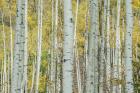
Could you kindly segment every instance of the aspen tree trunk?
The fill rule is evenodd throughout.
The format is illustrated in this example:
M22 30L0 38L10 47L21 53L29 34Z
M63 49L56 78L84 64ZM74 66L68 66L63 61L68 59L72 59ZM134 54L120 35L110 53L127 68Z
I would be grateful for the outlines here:
M134 93L134 89L133 76L132 61L132 38L133 24L133 16L132 11L132 7L131 3L132 5L132 0L126 0L126 31L125 46L125 78L126 82L125 91L127 93Z
M5 88L4 84L5 86L4 75L4 61L2 60L3 65L2 78L2 93L4 93Z
M54 34L54 65L55 63L54 67L54 71L55 69L54 74L55 75L54 82L55 80L54 85L54 90L55 92L53 93L57 93L58 88L57 90L58 87L57 84L58 86L58 78L57 80L58 74L58 53L57 48L58 50L57 37L58 23L58 0L55 0L55 21Z
M110 41L109 43L110 39L110 0L108 0L107 3L107 42L106 40L107 46L107 50L106 63L106 74L107 78L106 76L107 87L107 91L110 92L111 88L110 90L111 85L110 87L111 73L111 67L110 54Z
M98 87L99 83L98 79L99 75L98 68L98 37L99 33L98 35L99 29L99 9L98 2L99 4L98 0L93 0L92 4L91 8L92 7L91 9L93 9L93 11L91 10L92 11L91 14L92 15L91 18L91 25L92 23L91 32L92 32L93 29L93 33L90 34L92 34L93 38L93 46L94 44L93 48L94 54L93 55L94 69L94 83L93 81L94 87L94 93L98 93ZM94 10L95 8L95 12ZM94 18L95 16L95 20Z
M122 30L123 28L122 37L122 48L123 46L122 51L122 55L121 53L122 59L121 58L122 64L122 69L123 67L122 72L122 80L125 82L125 76L124 72L125 74L124 68L125 70L125 65L124 60L125 62L124 58L125 52L124 54L125 44L125 24L124 19L123 17L122 24ZM125 91L125 84L124 82L122 85L122 90L121 88L122 93L126 92Z
M9 10L9 16L10 30L10 49L9 62L10 67L9 68L9 80L8 78L9 82L9 89L8 93L10 93L11 89L10 87L11 87L12 74L13 62L13 38L12 25L12 21L11 17L12 17L11 13L11 9L10 4L11 6L11 2L10 0L8 4Z
M27 53L28 49L28 44L27 46L28 38L28 33L27 29L28 31L27 24L28 26L27 19L27 14L28 10L27 12L28 8L27 10L28 6L27 8L28 0L26 0L21 3L25 4L25 8L24 13L25 17L23 18L25 18L24 23L26 25L25 29L24 38L25 41L24 46L24 65L23 63L24 69L23 67L24 70L23 75L24 77L23 84L22 88L23 86L23 91L24 93L28 93L28 88L27 90L28 85L27 84L28 80L27 76L27 72L28 58L28 51Z
M58 83L57 76L58 72L56 71L58 70L57 63L58 65L57 57L57 53L58 55L57 50L57 36L58 22L58 0L52 0L52 38L51 42L52 40L51 45L52 49L51 50L51 75L52 87L53 87L51 91L52 92L56 93L57 91L57 81Z
M75 18L75 25L74 29L75 27L74 32L74 54L75 62L76 72L73 73L76 73L77 80L78 92L79 93L81 93L81 80L80 67L78 55L77 44L77 24L78 18L79 4L79 0L77 0L76 3L76 8L75 15L76 13ZM75 81L75 80L74 79L74 81Z
M0 92L2 92L2 84L3 84L2 80L3 76L2 77L3 73L2 70L3 72L3 62L1 60L1 64L0 65L1 65L0 74L0 84L1 84L0 88Z
M11 65L10 60L10 55L8 53L8 61L7 59L8 63L8 67L7 76L7 93L10 93L10 63Z
M13 62L13 35L12 26L11 13L11 9L10 11L10 48L11 46L10 53L11 51L10 56L11 67L11 71L10 75L11 77L10 78L12 79L12 74ZM10 81L10 86L12 86L11 83ZM10 88L10 90L11 90L11 89Z
M2 12L2 25L3 31L2 29L3 39L3 47L4 51L3 49L4 57L4 67L3 78L4 86L3 84L4 90L4 91L2 92L7 93L7 71L6 58L6 43L5 39L6 39L5 35L4 22L4 14Z
M87 74L87 86L86 93L98 93L98 56L97 58L98 52L98 34L99 26L98 28L99 22L98 24L99 20L98 17L99 17L98 2L98 0L90 0L90 10L91 26L91 30L89 34L89 44L88 48L89 46L88 50L89 48L88 53L89 51L88 56L89 54L87 68L88 68L87 71L88 71Z
M100 23L102 27L101 28L101 45L100 56L101 60L100 58L99 68L100 66L99 71L100 75L99 76L99 93L104 93L105 91L105 85L104 87L105 83L105 80L104 82L105 78L104 76L106 75L104 75L105 67L105 53L104 55L105 51L104 53L105 43L105 38L104 34L106 30L106 22L107 8L107 0L104 0L104 13L102 17L102 12L103 8L102 10L103 1L101 1L100 9L101 7L100 14L101 12L100 17L101 15L100 21L101 19Z
M11 89L11 93L20 93L26 90L25 89L24 87L28 85L24 85L25 81L26 83L25 79L27 79L27 75L25 75L25 71L28 71L25 69L27 69L26 65L27 63L26 59L27 55L26 56L27 52L26 54L27 51L25 50L27 50L25 46L27 43L25 39L26 39L27 29L27 0L18 0L17 3L17 9L16 24L15 40L14 59L12 74L12 78L11 82L12 80Z
M113 93L120 93L121 91L121 84L120 86L119 81L121 78L121 58L120 49L121 45L120 40L120 14L121 0L117 0L117 16L116 31L116 41L115 56L115 61L113 65L113 70L114 68L113 74L114 72L113 79L114 77L113 82L114 80L115 84L113 87Z
M64 47L63 52L64 50L63 58L63 62L64 60L63 65L63 92L66 93L72 93L72 83L73 79L72 79L73 63L73 51L74 35L74 31L73 33L74 29L73 21L72 8L72 1L70 0L64 0L64 45L63 49Z
M85 39L85 54L84 52L85 56L85 63L84 67L85 65L84 74L84 81L82 81L83 83L82 89L82 93L85 93L86 91L86 87L87 87L86 83L87 85L86 81L87 83L86 78L87 73L85 72L87 72L87 68L88 56L88 32L86 32ZM87 31L88 31L88 30L87 29Z
M87 84L86 86L87 82L86 80L87 78L87 73L88 65L87 67L88 61L88 16L89 12L87 6L88 8L88 5L86 6L87 10L86 8L87 12L85 18L86 16L85 20L86 18L85 31L86 31L85 34L85 43L84 48L85 52L84 50L85 54L84 52L85 56L84 55L85 60L85 64L84 77L83 85L82 89L82 93L85 93L86 91Z
M31 86L30 93L33 93L34 86L35 76L35 72L36 68L35 70L36 57L35 58L33 62L33 66L32 71L33 69L32 76L32 82Z
M111 54L110 68L111 71L109 72L111 73L109 83L110 81L110 92L113 93L113 65L115 61L115 42L114 44L115 40L115 38L113 35L112 39L113 37L112 42L113 40L112 45L113 47L110 52ZM115 8L116 7L112 8L112 33L114 36L115 30L115 24L116 26L115 19L115 14L116 16L115 12L116 14Z
M51 38L52 36L51 40L52 38L51 43L51 77L50 75L52 84L51 85L52 89L50 89L50 92L52 92L50 93L55 92L55 52L54 54L55 48L54 50L55 46L55 26L54 28L55 24L55 0L52 0L52 31Z
M60 93L63 93L63 51L62 53L63 49L63 43L64 45L63 40L61 36L59 39L60 44L59 42L60 46L59 49L60 47ZM63 8L63 0L60 0L60 4L59 2L60 6L59 4L60 8L60 14L61 12L60 16L62 16L63 16L63 12L62 14ZM63 17L62 18L60 17L60 21L61 27L60 25L60 30L63 34L63 29L64 31L63 27L64 29L63 24ZM62 34L61 33L61 35L62 35Z
M58 72L57 77L57 93L61 93L61 65L62 67L61 62L62 57L60 56L62 56L61 51L62 50L57 50L57 61L58 59L57 65L58 63L57 70L57 74ZM60 43L56 46L59 46L58 48L60 48L60 45L62 43ZM59 37L59 39L60 39L60 38ZM58 41L59 41L59 40L58 39Z
M35 87L35 93L39 93L39 80L40 72L41 58L41 54L42 50L41 52L42 44L42 17L43 13L42 15L43 9L43 1L42 0L38 0L38 37L37 50L37 57L36 70L36 74L35 78L36 76Z

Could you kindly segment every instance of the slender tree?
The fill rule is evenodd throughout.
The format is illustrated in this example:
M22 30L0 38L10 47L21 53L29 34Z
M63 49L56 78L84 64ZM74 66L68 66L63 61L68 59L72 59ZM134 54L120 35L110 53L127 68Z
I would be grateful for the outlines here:
M24 80L28 78L25 76L28 76L23 73L28 70L24 70L28 68L24 67L27 66L26 60L25 60L27 55L26 54L27 51L25 50L27 50L25 46L27 43L25 39L26 39L27 29L27 20L26 22L27 18L27 0L18 0L17 3L17 9L16 22L16 26L15 39L14 60L12 74L12 78L11 82L12 80L11 89L11 93L20 93L24 91L25 91L24 88L26 86L22 85L25 84L22 82L27 82Z
M10 10L10 44L11 50L10 48L11 51L10 56L11 68L11 75L10 73L11 76L11 80L12 78L12 74L13 62L13 36L12 25L11 12L11 8ZM10 84L11 86L11 81Z
M78 54L77 45L77 23L78 19L79 5L79 0L77 0L76 3L76 7L75 16L75 20L74 33L74 58L75 62L74 65L76 66L74 66L76 70L76 80L75 78L73 82L75 82L77 79L78 93L81 93L81 78L80 67ZM75 86L74 88L76 89ZM75 73L75 72L74 71L74 73ZM74 84L74 85L75 85L76 84Z
M24 19L25 17L24 24L26 25L24 35L24 41L25 39L24 43L25 41L24 46L24 65L23 63L24 70L23 74L24 78L22 83L24 84L22 85L24 93L28 93L28 88L27 90L28 84L27 86L28 82L27 84L28 80L27 73L27 69L28 65L27 67L28 63L28 43L27 45L28 41L28 33L27 29L28 31L27 24L28 26L27 19L27 14L28 10L27 12L28 8L27 10L28 6L27 8L28 0L26 0L21 3L25 4L25 10L23 11L25 16ZM12 37L11 36L11 38L12 38ZM11 42L12 44L12 41Z
M86 83L87 85L86 81L87 73L88 65L87 67L88 61L88 14L89 12L87 6L88 8L88 4L87 3L86 10L87 12L85 16L86 23L85 24L85 38L84 49L85 51L84 52L85 66L84 64L85 69L84 70L84 78L83 82L82 93L85 93L86 91L86 86L87 88Z
M105 69L105 50L104 52L105 46L105 38L106 24L107 10L107 0L104 0L104 8L102 5L103 5L103 1L101 0L100 4L101 2L100 6L101 10L100 8L100 16L99 14L100 18L100 22L101 28L100 26L101 32L101 44L100 48L101 46L100 55L98 56L102 57L100 59L99 68L100 66L99 71L100 75L99 76L99 93L104 93L105 89L104 91L105 87L104 85L105 83L105 75L104 77ZM102 17L102 12L103 12L103 16ZM101 8L103 7L104 9ZM103 9L104 11L102 11Z
M111 91L110 86L111 88L110 84L111 78L111 65L110 56L111 58L110 53L111 55L110 48L110 0L107 0L107 36L106 41L107 39L106 44L107 52L106 50L107 54L106 52L107 56L106 54L106 74L107 78L106 76L107 86L107 90L108 92Z
M5 31L4 18L4 13L2 13L2 25L3 31L2 29L3 39L3 51L4 59L3 57L4 61L3 59L4 65L3 78L3 85L4 83L3 87L4 87L3 93L7 93L7 64L6 51L6 40Z
M56 20L55 22L55 0L52 0L51 4L52 3L51 5L52 9L52 17L51 22L52 20L51 26L52 24L52 28L51 31L52 29L51 36L51 78L52 86L51 84L52 87L51 92L55 92L55 78L56 74L55 76L56 67L55 69L56 65L56 58L55 53L56 45L55 40L56 42L56 32L55 28L56 30L55 24Z
M114 85L113 89L113 93L120 93L121 91L121 89L119 85L120 85L117 81L119 81L120 78L121 80L120 76L121 76L119 72L121 72L121 58L120 49L121 45L120 40L120 12L121 4L121 0L117 0L117 16L116 31L116 42L115 57L115 61L113 65L114 72L113 70L114 76L113 75L114 81L115 81L118 83Z
M132 38L133 24L133 18L132 7L131 3L132 5L132 0L126 0L126 31L125 46L125 78L126 82L125 91L127 93L134 93L134 89L133 78L132 63Z
M90 14L91 22L91 26L90 30L91 30L89 34L89 46L88 46L89 48L88 53L89 51L88 56L89 56L88 58L88 62L87 67L88 65L87 69L88 67L87 72L87 86L86 93L98 93L98 56L97 58L98 52L98 34L99 26L98 28L99 23L98 23L99 21L98 16L99 18L98 0L90 0Z
M72 1L70 0L64 0L64 47L63 62L64 60L63 65L63 92L66 93L72 93L72 83L73 79L72 79L73 63L73 51L74 35L74 27L73 22L72 7Z
M57 79L58 75L58 50L57 52L58 48L57 40L57 36L58 30L57 32L58 28L58 4L59 0L55 0L55 20L54 33L54 42L53 40L54 46L54 53L53 51L54 55L54 73L53 73L55 77L54 78L54 93L57 93L58 88L57 90L58 86L57 88L58 82L58 77Z
M37 49L37 57L36 70L36 76L34 77L36 77L35 81L36 79L35 84L35 93L38 93L39 92L38 88L39 90L39 80L40 72L41 58L42 52L41 54L42 50L41 52L42 46L42 20L43 6L43 0L38 0L38 36L37 40L38 38Z

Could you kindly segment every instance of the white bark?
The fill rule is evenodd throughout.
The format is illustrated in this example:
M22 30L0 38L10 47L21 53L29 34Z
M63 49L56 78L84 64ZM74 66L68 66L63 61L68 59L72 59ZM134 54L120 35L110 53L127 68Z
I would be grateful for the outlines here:
M2 87L3 83L3 61L1 61L1 80L0 78L1 82L1 88L0 92L3 92L3 85Z
M111 85L110 87L111 73L111 67L110 54L110 0L108 0L107 5L107 50L106 63L106 74L107 78L106 76L107 80L106 79L107 83L107 91L109 91L110 93L111 88L110 90Z
M76 65L76 69L77 81L78 89L78 93L81 93L81 80L80 67L78 54L77 45L77 24L78 18L79 4L79 0L76 1L76 5L75 18L75 25L74 29L75 27L74 32L74 53ZM75 73L75 72L74 71L74 73Z
M58 23L58 0L55 0L55 21L54 34L54 65L55 63L54 67L54 71L55 69L54 74L55 75L54 82L55 80L54 84L55 88L54 89L55 92L53 93L57 93L58 87L58 77L57 79L58 75L58 65L57 67L58 63L58 50L57 37Z
M10 10L10 47L11 47L10 51L11 49L10 53L11 51L10 56L11 68L11 75L10 73L11 76L11 80L12 78L12 74L13 62L13 36L12 25L11 12ZM11 83L10 84L12 87Z
M7 93L10 93L10 63L11 65L10 60L10 56L8 54L8 61L7 59L8 63L8 67L7 76Z
M35 93L38 93L39 91L39 80L40 72L41 58L42 52L41 54L42 50L41 52L42 46L42 19L43 13L42 15L43 11L43 0L38 0L38 37L37 50L37 57L36 70L36 75L35 88Z
M54 54L55 48L55 33L56 35L55 30L55 6L54 8L55 4L55 2L56 1L52 0L52 21L51 19L52 23L52 25L51 23L52 27L51 31L52 29L51 37L52 41L51 39L51 77L50 75L52 84L51 87L53 88L49 89L52 91L50 92L55 92L55 81L54 83L55 79L55 64L56 66L55 61L56 63L55 58L55 52Z
M105 85L104 87L105 83L105 76L104 78L105 74L104 76L105 70L105 65L109 65L107 64L105 64L105 54L104 50L105 46L105 36L104 36L106 29L106 24L107 10L107 0L104 0L104 11L103 18L100 14L101 18L102 19L100 19L102 23L102 27L101 32L102 30L101 35L101 44L100 48L101 46L100 59L101 57L100 61L99 65L100 63L99 68L100 66L99 71L100 69L99 73L100 71L99 82L99 93L104 93L105 89ZM107 84L108 86L108 82L107 80ZM103 5L102 3L101 5ZM103 10L102 8L101 10Z
M120 49L121 45L120 40L120 12L121 4L121 0L117 0L117 16L116 31L116 41L115 56L115 61L113 65L113 70L114 68L113 74L114 72L113 78L114 82L115 80L117 84L116 83L113 87L113 93L120 93L121 91L121 85L118 83L121 78L121 56L120 52L121 54Z
M98 0L90 0L90 10L91 26L91 30L89 34L89 46L88 46L89 48L88 53L89 51L88 55L89 55L88 59L87 70L87 84L86 93L98 93L98 56L97 58L98 52L98 33L99 27L98 29L99 22L98 24L99 20L98 17L99 17L98 2Z
M73 63L73 51L74 35L74 31L73 33L74 29L73 21L72 8L72 1L70 0L64 0L64 49L63 60L64 58L63 62L64 60L63 65L63 92L66 93L72 93L72 83L73 79L72 79Z
M27 72L28 58L28 51L27 53L28 49L27 51L28 47L28 44L27 46L28 39L27 41L28 37L28 33L27 28L28 30L27 25L28 25L27 22L27 10L28 6L27 8L28 0L26 0L21 3L25 4L25 10L23 11L25 16L24 19L25 17L24 24L26 25L24 35L24 41L25 39L24 48L24 65L23 63L24 67L23 65L24 69L23 76L24 76L23 85L22 85L24 93L27 93L28 92L27 87L28 87L27 84L28 80L27 76Z
M4 58L3 57L4 61L4 67L3 78L4 86L3 84L4 89L3 93L7 93L7 71L6 58L6 40L5 31L4 27L5 29L4 22L4 14L2 12L2 27L3 31L2 29L3 41L3 50L4 48L3 52Z
M86 10L87 12L85 16L86 23L85 24L85 32L86 30L85 34L85 38L84 51L84 55L85 63L84 68L85 66L84 73L84 81L82 81L83 83L82 89L82 93L85 93L86 91L86 87L89 87L85 85L88 83L86 83L86 79L88 66L87 67L88 61L88 12L89 12L87 8L88 7L87 5Z
M26 52L27 49L25 47L26 43L27 43L25 39L26 38L27 26L26 19L27 21L27 0L18 0L17 3L17 9L16 24L15 40L14 59L12 74L12 80L11 89L11 93L20 93L24 91L24 87L26 86L23 85L23 81L24 82L27 75L24 74L25 70L26 72L25 62L26 64L25 56L27 56L26 54L27 50Z
M134 89L133 76L132 60L132 37L133 25L133 21L132 6L132 0L126 0L126 31L125 46L125 78L126 82L125 91L127 93L134 93Z

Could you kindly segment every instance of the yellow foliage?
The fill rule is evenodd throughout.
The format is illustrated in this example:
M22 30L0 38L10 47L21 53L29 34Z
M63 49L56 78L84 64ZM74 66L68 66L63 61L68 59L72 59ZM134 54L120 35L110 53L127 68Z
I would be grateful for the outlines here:
M5 1L1 0L0 1L0 8L3 7L4 4L2 3Z
M140 8L140 0L133 0L132 4L133 2L133 7L137 9L138 8Z

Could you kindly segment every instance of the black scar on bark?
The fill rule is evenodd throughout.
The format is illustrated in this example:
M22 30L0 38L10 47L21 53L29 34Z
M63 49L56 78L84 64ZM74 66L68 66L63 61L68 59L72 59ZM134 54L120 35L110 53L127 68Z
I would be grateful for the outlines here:
M65 62L69 60L71 59L64 59L64 63Z
M73 19L71 18L70 17L70 22L73 23Z
M93 82L90 83L93 84Z

